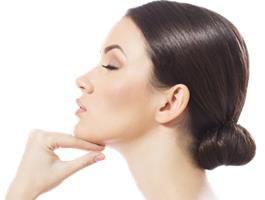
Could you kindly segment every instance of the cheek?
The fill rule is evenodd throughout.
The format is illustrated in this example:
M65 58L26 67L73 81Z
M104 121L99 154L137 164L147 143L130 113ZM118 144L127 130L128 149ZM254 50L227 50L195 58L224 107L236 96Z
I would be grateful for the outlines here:
M150 123L148 122L151 118L151 113L149 109L149 103L150 97L147 90L142 82L132 81L128 84L129 81L127 79L126 84L121 84L117 85L111 89L106 92L105 95L108 99L106 107L106 118L104 117L108 122L108 127L112 127L113 132L111 134L124 139L127 138L131 138L136 136L142 133Z
M113 108L126 107L127 107L127 109L131 108L128 106L136 106L138 101L136 101L137 99L142 98L140 90L140 86L139 88L136 84L130 84L124 85L120 84L118 85L117 85L108 92L107 94L109 98L109 104L112 105Z
M117 83L111 86L110 84L109 88L102 95L105 97L107 105L107 109L113 114L117 113L118 112L121 114L126 114L135 112L139 111L142 112L147 106L150 96L148 88L146 86L145 79L147 78L135 75L133 77L129 76L124 80Z
M95 93L91 95L91 105L93 105L88 111L87 115L82 119L76 127L76 136L96 143L111 141L134 137L142 132L147 125L150 118L150 111L148 111L148 93L142 82L135 80L131 80L127 80L118 82L114 84L101 86L96 88ZM92 95L94 97L92 102Z

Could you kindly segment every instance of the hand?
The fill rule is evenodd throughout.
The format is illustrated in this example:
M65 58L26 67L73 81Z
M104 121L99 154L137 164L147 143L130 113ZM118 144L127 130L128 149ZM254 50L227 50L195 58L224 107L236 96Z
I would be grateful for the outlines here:
M104 160L104 155L100 151L104 149L104 146L100 146L77 138L67 134L51 132L47 132L39 130L33 130L29 135L25 151L14 179L10 185L6 196L6 200L17 199L35 199L41 194L48 191L57 186L65 179L81 169L94 163L99 160ZM61 161L59 157L54 152L55 149L60 147L65 148L75 148L91 151L96 151L71 161ZM97 156L98 160L95 160Z

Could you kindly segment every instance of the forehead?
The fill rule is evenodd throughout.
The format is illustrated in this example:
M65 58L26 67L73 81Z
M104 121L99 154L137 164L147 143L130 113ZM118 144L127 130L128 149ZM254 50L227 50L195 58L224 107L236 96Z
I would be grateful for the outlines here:
M141 58L144 56L147 56L147 53L145 45L145 40L140 30L139 29L129 17L123 17L122 19L115 24L107 36L107 37L103 45L103 49L108 46L115 44L120 45L128 57L128 58L133 60Z

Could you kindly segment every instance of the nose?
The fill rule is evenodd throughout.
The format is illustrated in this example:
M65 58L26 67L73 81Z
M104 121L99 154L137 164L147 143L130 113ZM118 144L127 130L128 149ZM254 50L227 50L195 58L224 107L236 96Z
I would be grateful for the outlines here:
M89 80L85 79L84 75L79 77L78 77L75 82L76 82L77 87L83 92L87 93L91 93L93 92L93 88Z

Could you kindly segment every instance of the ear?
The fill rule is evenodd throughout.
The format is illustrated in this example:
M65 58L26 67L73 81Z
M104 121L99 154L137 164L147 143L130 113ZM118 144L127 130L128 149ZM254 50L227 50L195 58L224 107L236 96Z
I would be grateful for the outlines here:
M163 94L161 103L156 111L155 116L156 121L160 123L167 123L173 120L178 118L188 105L190 94L189 90L186 85L181 84L177 84L171 88L165 93L167 94Z

